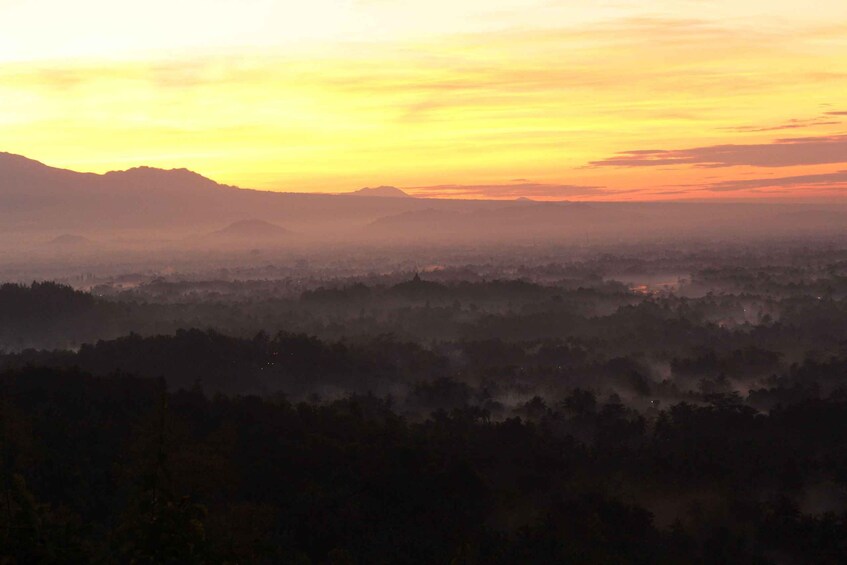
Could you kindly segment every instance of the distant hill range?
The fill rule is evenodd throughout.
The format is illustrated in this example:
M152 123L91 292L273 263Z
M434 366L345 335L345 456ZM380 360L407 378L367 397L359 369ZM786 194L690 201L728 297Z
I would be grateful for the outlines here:
M847 232L847 207L835 204L711 203L655 202L606 203L536 202L526 199L499 201L413 198L394 186L367 187L347 194L310 194L249 190L221 184L187 169L136 168L102 174L82 173L51 167L19 155L0 153L0 228L8 233L87 233L122 230L132 234L149 233L151 237L185 237L212 240L281 241L294 232L299 240L333 240L350 243L457 241L478 242L574 242L602 238L621 242L643 237L720 236L749 235L828 234ZM55 245L82 245L84 241L58 238Z
M0 222L8 229L86 231L90 229L174 229L189 233L208 232L247 218L259 218L298 230L303 226L326 233L362 226L382 216L406 211L416 200L391 187L381 187L344 195L289 193L243 189L219 183L186 169L166 170L148 167L141 167L101 174L83 173L51 167L19 155L0 153ZM393 197L389 198L360 198L361 195Z

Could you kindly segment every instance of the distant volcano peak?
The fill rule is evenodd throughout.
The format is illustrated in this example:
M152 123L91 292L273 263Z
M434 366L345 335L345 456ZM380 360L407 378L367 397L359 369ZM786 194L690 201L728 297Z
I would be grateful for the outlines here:
M221 237L234 238L267 239L288 235L292 232L284 228L266 221L257 219L246 219L235 222L220 230L216 231L213 235Z
M350 193L351 195L362 196L382 197L401 198L411 198L411 196L399 188L392 186L380 186L378 187L365 187Z

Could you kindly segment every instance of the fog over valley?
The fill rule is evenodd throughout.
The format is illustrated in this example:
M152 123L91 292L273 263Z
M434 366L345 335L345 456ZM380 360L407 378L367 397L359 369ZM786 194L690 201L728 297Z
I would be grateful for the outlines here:
M847 563L847 20L845 0L756 0L567 2L542 0L260 0L110 2L103 0L0 2L0 565L842 565Z

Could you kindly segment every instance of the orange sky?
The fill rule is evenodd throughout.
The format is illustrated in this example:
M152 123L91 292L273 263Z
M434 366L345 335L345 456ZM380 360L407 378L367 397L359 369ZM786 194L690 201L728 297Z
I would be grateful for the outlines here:
M0 0L0 150L23 154L55 166L98 172L135 166L188 167L223 183L274 190L337 192L384 184L400 186L415 194L446 197L568 199L749 198L841 199L847 189L847 1L816 0L814 7L794 0L618 0L580 7L570 0L537 0L315 0L309 3L267 0L155 0L130 8L101 0L75 2Z

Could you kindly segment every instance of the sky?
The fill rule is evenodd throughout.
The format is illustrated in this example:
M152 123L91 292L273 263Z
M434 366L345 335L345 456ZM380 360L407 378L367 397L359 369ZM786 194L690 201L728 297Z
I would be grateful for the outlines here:
M223 183L250 188L297 192L343 192L366 186L393 185L423 197L576 200L736 199L847 200L847 3L843 0L594 0L148 0L144 3L113 0L0 0L0 150L24 155L58 167L97 173L143 165L194 170Z

